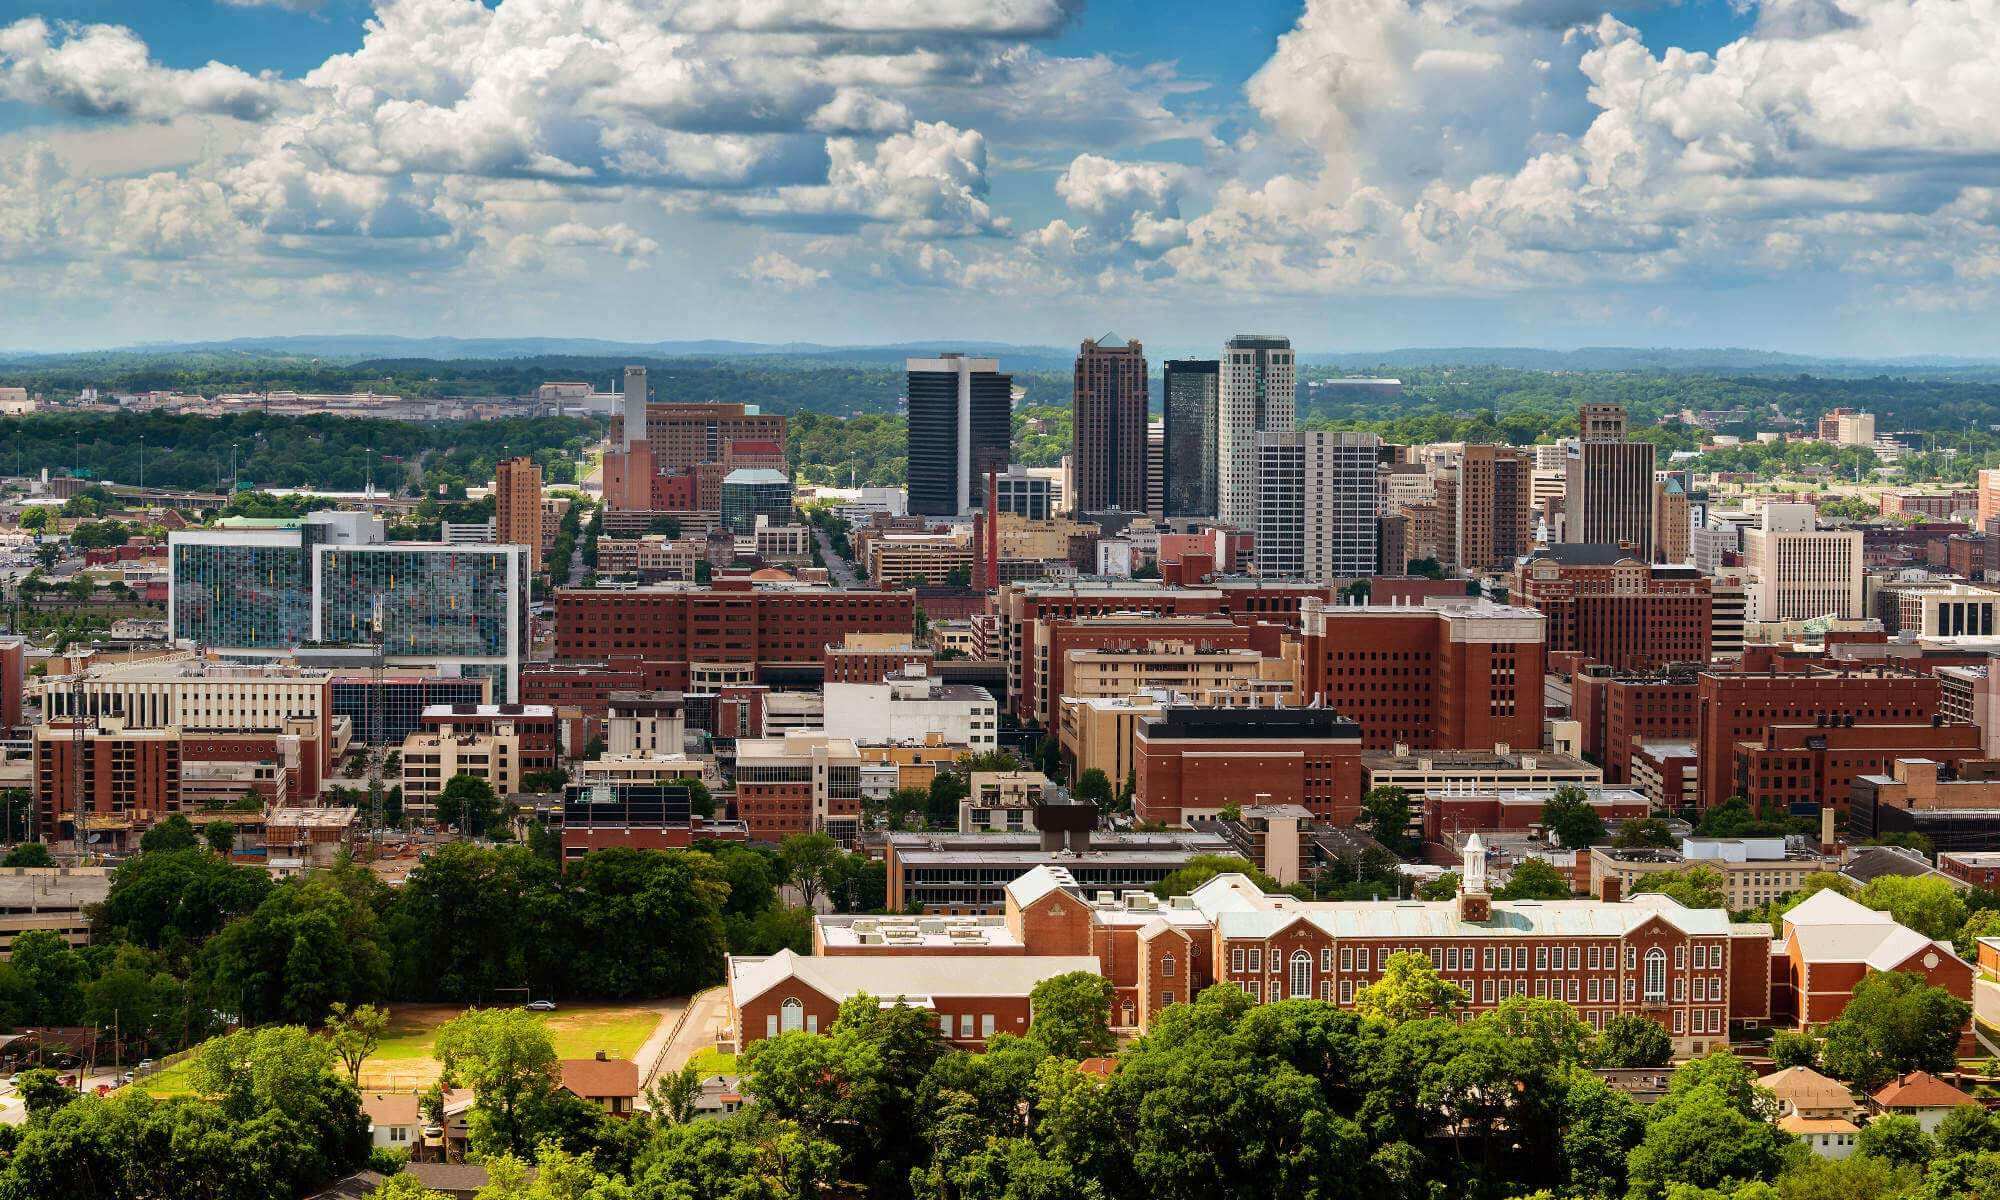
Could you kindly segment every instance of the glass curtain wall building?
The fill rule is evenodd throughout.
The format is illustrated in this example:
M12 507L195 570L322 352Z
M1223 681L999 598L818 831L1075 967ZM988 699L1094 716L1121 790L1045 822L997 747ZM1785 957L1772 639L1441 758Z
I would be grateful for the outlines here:
M280 529L190 531L169 536L169 616L170 637L230 656L272 658L308 645L374 645L378 614L384 655L389 665L454 665L463 676L492 679L495 696L517 701L519 668L528 643L529 554L524 546L383 542L379 519L345 520L366 514L326 513Z

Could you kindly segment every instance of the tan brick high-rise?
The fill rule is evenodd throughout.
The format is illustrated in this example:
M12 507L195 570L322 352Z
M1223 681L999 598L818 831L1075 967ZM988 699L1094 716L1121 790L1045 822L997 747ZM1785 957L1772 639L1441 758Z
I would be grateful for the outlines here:
M528 547L531 574L539 574L542 568L542 478L540 469L530 457L522 456L501 461L496 467L495 494L495 542L502 544L516 544Z

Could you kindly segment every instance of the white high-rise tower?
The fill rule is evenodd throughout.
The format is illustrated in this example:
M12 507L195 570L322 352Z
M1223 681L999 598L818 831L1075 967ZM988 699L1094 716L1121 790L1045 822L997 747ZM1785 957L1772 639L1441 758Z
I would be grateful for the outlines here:
M1244 530L1256 530L1259 510L1258 434L1288 434L1295 430L1296 376L1293 350L1287 337L1246 333L1230 339L1224 346L1220 367L1217 431L1217 503L1220 520Z

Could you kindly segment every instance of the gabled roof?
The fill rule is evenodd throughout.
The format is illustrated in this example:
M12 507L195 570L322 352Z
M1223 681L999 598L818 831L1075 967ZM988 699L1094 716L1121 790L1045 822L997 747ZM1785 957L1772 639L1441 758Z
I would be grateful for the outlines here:
M1781 1070L1759 1079L1759 1085L1771 1091L1781 1103L1793 1109L1807 1111L1834 1109L1852 1109L1854 1101L1848 1086L1807 1067L1799 1066Z
M1774 1122L1780 1131L1797 1136L1821 1134L1849 1134L1858 1133L1858 1128L1852 1121L1842 1118L1811 1118L1788 1113Z
M1618 903L1583 899L1555 901L1495 901L1488 920L1471 922L1460 919L1457 902L1381 901L1297 902L1283 906L1219 909L1214 916L1224 937L1269 938L1302 918L1335 937L1442 937L1463 938L1541 936L1623 936L1656 919L1692 936L1729 936L1731 929L1726 912L1719 909L1689 909L1663 894L1641 894Z
M808 957L787 949L765 957L731 956L727 967L733 1002L739 1007L791 979L837 1003L862 992L888 1000L899 998L1027 996L1041 980L1072 972L1100 973L1099 960L1093 956L983 956L974 964L957 954Z
M1140 929L1137 936L1142 941L1149 942L1160 936L1170 934L1178 937L1183 941L1192 941L1191 934L1162 917L1156 917Z
M1875 1103L1885 1108L1919 1109L1924 1108L1946 1108L1979 1103L1974 1097L1930 1073L1920 1071L1899 1076L1873 1094Z
M362 1112L372 1126L383 1127L416 1125L420 1119L419 1098L414 1094L403 1094L372 1092L363 1094L361 1105Z
M637 1064L631 1060L586 1058L582 1059L563 1059L560 1063L560 1083L564 1089L581 1098L590 1099L636 1097L640 1091Z
M1053 891L1075 889L1076 885L1071 873L1066 869L1040 864L1006 884L1005 892L1021 908L1027 907Z
M1784 913L1782 919L1786 926L1853 924L1892 924L1894 919L1887 914L1867 907L1830 889L1823 889Z

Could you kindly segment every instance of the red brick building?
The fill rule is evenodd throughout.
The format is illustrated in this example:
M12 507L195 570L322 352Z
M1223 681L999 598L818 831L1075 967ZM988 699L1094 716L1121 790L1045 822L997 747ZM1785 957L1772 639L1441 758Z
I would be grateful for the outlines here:
M1857 724L1878 725L1929 722L1939 712L1940 684L1935 677L1878 669L1836 670L1815 668L1795 671L1702 672L1698 686L1696 742L1700 763L1697 805L1704 810L1729 798L1735 792L1737 767L1734 749L1741 742L1761 743L1770 726L1810 724L1822 718L1853 718Z
M994 1033L1026 1035L1031 1021L1029 994L1041 980L1073 972L1098 973L1098 960L1085 956L1039 955L984 957L973 970L956 954L807 957L787 950L765 957L731 956L728 965L729 1009L739 1051L758 1041L795 1031L818 1033L831 1029L841 1002L861 993L927 1010L947 1042L961 1049L979 1050Z
M663 586L625 590L559 589L556 595L556 659L637 660L641 671L640 687L691 690L727 684L755 682L760 667L821 667L826 647L850 632L912 634L914 621L914 593L804 588L771 590Z
M1357 819L1362 788L1361 735L1358 727L1330 709L1169 707L1159 716L1140 720L1135 733L1134 815L1141 821L1178 826L1191 816L1216 816L1225 807L1267 803L1303 805L1316 819L1344 825Z
M1954 953L1949 943L1934 941L1895 922L1887 913L1874 911L1832 891L1821 891L1784 913L1780 943L1774 951L1774 1015L1794 1018L1801 1027L1819 1027L1842 1015L1856 985L1871 971L1897 971L1917 975L1929 985L1943 988L1963 1000L1971 1001L1974 969Z
M26 642L24 638L0 638L0 729L8 729L22 724L26 679Z
M1425 793L1420 800L1424 842L1456 846L1471 832L1524 832L1541 823L1543 807L1553 788L1546 791L1488 791L1465 793ZM1649 816L1651 808L1645 798L1624 790L1591 789L1587 793L1590 805L1608 825Z
M1342 606L1311 602L1301 616L1301 692L1306 701L1334 710L1359 726L1365 748L1386 749L1401 743L1417 749L1489 748L1501 743L1532 748L1542 743L1544 660L1542 614L1534 610L1470 600L1461 603L1423 607L1388 605Z
M1629 556L1617 546L1555 545L1536 553L1515 571L1513 602L1540 610L1547 617L1546 644L1549 652L1577 651L1588 661L1627 671L1651 669L1671 663L1708 663L1712 644L1712 600L1710 579L1691 567L1654 565Z
M1738 742L1733 748L1735 793L1743 795L1752 808L1831 807L1843 814L1848 808L1855 777L1888 773L1897 758L1919 757L1946 764L1983 757L1981 729L1972 724L1922 721L1896 724L1862 723L1851 718L1839 721L1765 726L1761 740Z
M1572 687L1572 713L1582 725L1584 754L1603 767L1606 784L1632 782L1632 758L1638 742L1687 741L1697 736L1699 671L1684 671L1672 674L1627 675L1601 674L1592 669L1574 676Z
M1008 692L1016 717L1025 723L1040 722L1046 727L1048 719L1041 714L1053 706L1035 676L1036 666L1044 657L1038 642L1040 627L1057 621L1121 614L1161 617L1222 617L1244 626L1270 624L1296 631L1307 601L1330 602L1331 586L1293 581L1227 579L1202 587L1185 588L1133 581L1092 581L1015 583L1003 585L994 603L1002 631L1001 652L1008 665Z

